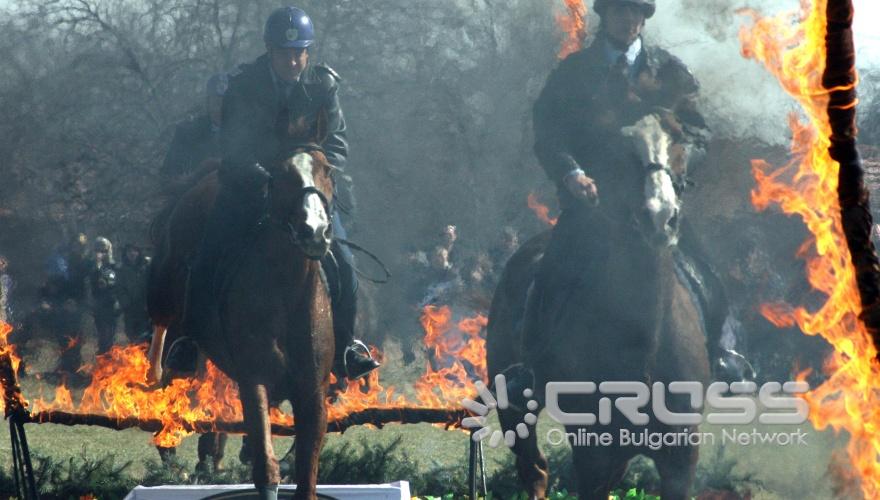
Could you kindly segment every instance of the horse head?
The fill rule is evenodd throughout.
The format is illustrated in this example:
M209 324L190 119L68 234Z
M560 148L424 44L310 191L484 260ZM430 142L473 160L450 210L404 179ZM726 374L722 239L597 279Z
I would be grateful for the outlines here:
M332 238L332 205L333 187L332 172L334 168L327 159L321 146L327 134L327 115L322 109L310 121L307 116L291 117L281 137L283 151L282 160L273 174L270 211L272 217L286 222L291 229L294 241L310 259L321 259L329 250Z
M638 173L643 176L643 196L637 199L638 206L630 208L637 230L649 245L660 248L677 245L679 230L679 215L681 208L681 202L674 185L673 174L670 165L670 155L669 151L672 141L670 135L664 130L659 118L655 114L646 116L631 126L621 129L621 133L632 141L634 151L642 170Z

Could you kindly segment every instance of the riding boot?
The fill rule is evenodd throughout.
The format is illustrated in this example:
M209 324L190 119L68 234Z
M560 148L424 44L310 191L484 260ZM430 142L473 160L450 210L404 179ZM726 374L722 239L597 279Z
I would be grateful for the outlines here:
M255 226L267 205L267 188L270 175L258 163L236 169L224 168L219 171L220 188L204 230L201 243L190 271L184 320L186 334L196 339L209 332L216 323L216 295L219 291L223 275L220 270L232 264L232 258L245 247L248 234Z
M329 254L321 261L330 289L336 350L333 370L339 380L344 377L353 380L359 379L380 366L364 343L355 339L354 330L357 311L357 299L356 295L358 284L353 265L353 256L348 248L334 239ZM346 238L346 233L336 212L333 218L333 230L335 238Z
M742 338L740 324L733 315L721 280L697 245L691 226L685 222L681 229L677 259L677 264L687 278L688 284L697 297L702 313L713 380L729 382L755 379L756 374L750 362L742 353L743 349L742 342L737 342Z
M581 248L581 238L590 233L585 229L588 223L583 216L583 212L576 207L563 210L548 242L540 261L534 268L531 284L526 293L522 306L522 315L515 327L519 330L521 362L513 365L503 371L510 394L516 393L521 395L522 390L529 388L534 389L535 380L534 367L547 362L547 349L552 343L546 338L542 324L542 308L549 293L558 293L562 290L581 286L580 278L585 272L571 263L575 262L570 253L573 248ZM568 202L571 207L575 202Z

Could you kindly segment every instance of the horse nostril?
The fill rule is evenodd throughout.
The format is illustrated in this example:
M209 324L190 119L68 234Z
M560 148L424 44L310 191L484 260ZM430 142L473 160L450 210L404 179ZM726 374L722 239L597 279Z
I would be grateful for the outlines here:
M326 226L323 231L322 233L325 240L329 241L331 238L331 228L330 226Z
M679 221L678 217L678 213L677 210L674 216L667 222L667 226L673 230L677 230Z

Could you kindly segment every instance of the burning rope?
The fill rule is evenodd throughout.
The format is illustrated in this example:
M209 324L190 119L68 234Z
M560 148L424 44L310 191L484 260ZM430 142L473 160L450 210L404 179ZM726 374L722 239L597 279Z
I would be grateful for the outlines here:
M146 385L147 361L144 345L117 346L98 360L92 374L92 382L85 390L78 408L66 386L56 387L54 403L49 403L40 398L30 404L22 395L17 374L19 360L12 345L5 341L12 328L0 323L0 382L3 394L1 401L8 417L14 417L18 423L52 423L66 425L92 425L115 429L137 428L155 433L154 442L162 446L177 446L182 438L192 433L219 432L243 433L242 412L235 384L210 363L204 375L188 379L178 379L162 389L151 389ZM429 368L423 377L414 383L415 399L394 394L394 387L382 388L377 373L371 374L370 383L349 383L328 404L328 432L344 432L348 427L368 424L381 427L389 423L429 423L455 429L466 415L457 402L472 394L471 378L485 379L485 341L481 335L486 325L486 318L479 315L454 322L452 309L427 307L422 318L426 344L435 355L439 368ZM283 436L295 435L294 418L274 409L272 413L273 433Z
M880 353L880 265L871 238L872 219L870 213L869 196L864 184L864 174L856 146L856 106L857 102L856 89L855 53L852 33L853 7L851 0L829 0L826 10L827 19L826 38L826 66L823 78L823 85L829 92L828 115L832 131L829 150L830 156L840 164L838 192L843 228L856 276L862 307L861 319L872 338L876 348Z
M327 425L327 431L343 433L352 426L371 425L381 428L390 423L412 424L419 423L444 424L446 428L457 427L459 422L469 415L466 410L449 410L425 408L400 408L396 409L376 408L367 408L330 421ZM161 420L130 417L120 419L104 415L84 414L60 411L46 411L33 414L25 413L24 423L49 423L70 426L82 425L97 426L118 430L134 428L153 433L162 431L165 425ZM183 423L185 430L192 433L222 432L236 434L246 434L244 422L198 421ZM272 424L272 434L276 436L294 436L296 432L295 425Z

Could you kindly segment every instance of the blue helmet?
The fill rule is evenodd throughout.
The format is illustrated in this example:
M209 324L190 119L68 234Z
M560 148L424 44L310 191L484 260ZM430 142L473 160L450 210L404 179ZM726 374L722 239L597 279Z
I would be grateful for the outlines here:
M314 29L311 19L303 10L296 7L286 6L275 10L271 13L266 22L264 32L264 43L280 48L306 48L314 43Z

